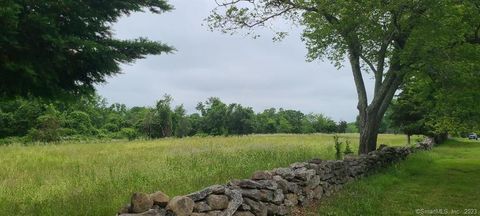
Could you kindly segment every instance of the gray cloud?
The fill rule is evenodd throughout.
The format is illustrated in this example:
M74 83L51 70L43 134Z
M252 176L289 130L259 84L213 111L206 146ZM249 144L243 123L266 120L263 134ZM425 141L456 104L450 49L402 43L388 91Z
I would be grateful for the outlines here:
M328 62L317 61L309 63L305 61L306 49L300 38L301 28L291 28L289 37L281 42L272 42L271 35L267 34L256 40L240 35L226 35L216 32L210 32L202 24L204 19L213 7L213 0L179 0L170 2L176 7L174 11L159 15L144 13L133 14L120 20L114 26L116 38L128 39L142 37L160 41L174 46L177 50L174 54L148 57L133 64L122 66L123 74L108 79L108 83L97 87L99 94L107 98L109 102L118 102L127 104L128 106L151 105L166 93L172 95L176 104L184 104L189 112L194 112L196 104L212 96L219 97L227 103L238 103L252 107L257 111L272 107L280 107L299 110L306 112L323 113L337 120L354 121L356 114L356 93L351 73L348 67L338 70ZM366 85L371 86L372 82L368 80Z

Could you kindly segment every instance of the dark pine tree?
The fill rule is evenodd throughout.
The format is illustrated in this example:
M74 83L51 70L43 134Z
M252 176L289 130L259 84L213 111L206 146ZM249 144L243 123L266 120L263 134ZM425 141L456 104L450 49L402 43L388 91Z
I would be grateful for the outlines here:
M111 28L113 23L123 16L136 12L148 10L154 13L161 13L173 9L165 0L114 0L102 1L94 0L78 1L56 0L29 1L24 0L2 0L0 6L0 96L6 97L30 95L45 97L53 97L65 94L87 93L93 91L94 84L104 82L106 77L120 73L119 63L130 63L147 55L172 52L172 47L161 43L142 38L131 40L121 40L113 38Z

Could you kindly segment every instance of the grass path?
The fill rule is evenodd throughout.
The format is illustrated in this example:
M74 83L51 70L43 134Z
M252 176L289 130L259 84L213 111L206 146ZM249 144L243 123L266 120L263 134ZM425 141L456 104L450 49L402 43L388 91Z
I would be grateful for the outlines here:
M308 214L315 215L445 215L480 215L480 142L468 141L460 140L451 140L429 152L422 152L411 156L406 161L357 182L354 182L347 186L342 191L318 204L319 208L315 208Z
M135 191L150 192L161 190L172 196L189 193L213 184L222 184L232 179L249 177L255 170L265 170L288 165L294 162L303 161L317 157L328 159L334 158L333 135L314 134L310 135L260 135L236 137L194 137L182 139L167 139L148 141L48 145L44 146L0 146L0 215L112 215L129 200L130 195ZM398 135L380 135L379 142L394 145L404 145L407 137ZM352 141L353 146L356 150L358 134L343 134Z

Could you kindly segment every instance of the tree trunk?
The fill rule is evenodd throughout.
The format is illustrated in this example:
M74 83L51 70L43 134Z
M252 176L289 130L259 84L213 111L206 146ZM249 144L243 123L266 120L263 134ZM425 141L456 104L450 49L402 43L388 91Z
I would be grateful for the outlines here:
M359 111L360 123L360 131L359 154L366 154L372 151L376 150L377 138L380 125L386 111L396 91L402 82L404 74L401 69L400 61L398 56L393 56L390 60L390 66L388 71L384 74L384 58L380 60L376 70L372 69L377 73L375 77L376 81L373 99L369 105L368 102L365 84L363 79L360 58L362 49L358 39L347 37L345 38L350 38L349 43L349 59L356 87L358 99L357 107ZM386 48L381 55L385 55Z
M411 143L411 135L409 134L407 134L407 140L409 146Z
M366 154L372 151L376 150L377 140L379 128L379 121L375 114L371 113L364 112L360 112L360 138L359 142L360 142L358 153L361 154Z

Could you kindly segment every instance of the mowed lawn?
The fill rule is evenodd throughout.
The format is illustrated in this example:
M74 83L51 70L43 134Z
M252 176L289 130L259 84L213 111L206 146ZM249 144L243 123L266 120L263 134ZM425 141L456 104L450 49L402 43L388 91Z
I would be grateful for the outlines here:
M458 139L450 140L428 152L422 152L411 156L405 161L393 167L387 168L379 173L350 184L337 194L317 204L310 210L309 215L428 215L480 215L480 142Z
M248 177L256 170L264 170L284 166L297 161L303 161L317 157L328 159L334 158L333 135L312 134L314 135L258 135L235 137L195 137L180 139L168 139L145 141L98 143L81 143L28 146L0 146L0 215L112 215L128 201L132 193L137 191L146 192L164 191L171 196L189 193L213 184L222 184L231 179ZM405 145L407 137L399 135L380 135L379 142L391 145ZM351 141L356 150L358 134L345 134Z

